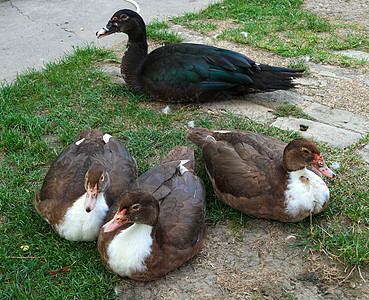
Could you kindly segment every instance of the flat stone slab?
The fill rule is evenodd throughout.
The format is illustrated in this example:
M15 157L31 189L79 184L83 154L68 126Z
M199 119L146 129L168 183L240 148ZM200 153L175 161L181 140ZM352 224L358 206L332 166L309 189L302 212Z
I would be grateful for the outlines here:
M355 132L314 121L289 117L290 118L277 118L271 125L279 128L283 130L290 130L299 132L303 137L310 138L317 140L317 141L326 142L328 145L338 147L346 147L355 143L358 142L362 135L356 132ZM308 126L308 129L305 131L300 131L300 125Z
M362 156L364 160L368 163L369 163L369 145L368 143L365 147L360 150L357 151L362 155Z
M337 54L346 56L357 59L362 59L368 61L369 61L369 53L367 52L355 50L344 50L340 51L336 51L335 53Z
M310 68L312 72L324 77L329 77L344 80L348 80L353 79L357 77L357 73L355 73L355 71L349 69L337 67L335 66L325 65L321 65L310 62L309 63L309 68Z
M258 103L268 106L272 107L276 107L290 105L294 105L301 108L307 106L312 98L309 96L302 95L297 93L298 92L290 91L279 90L279 91L260 93L250 94L245 96L246 99Z
M317 103L312 103L302 110L310 116L324 123L355 131L361 134L365 134L369 132L369 120L364 116L343 110L328 107L328 106Z
M273 109L244 100L228 100L223 102L210 102L201 104L202 107L212 111L224 113L228 113L245 116L254 121L261 122L266 122L276 117L273 114Z

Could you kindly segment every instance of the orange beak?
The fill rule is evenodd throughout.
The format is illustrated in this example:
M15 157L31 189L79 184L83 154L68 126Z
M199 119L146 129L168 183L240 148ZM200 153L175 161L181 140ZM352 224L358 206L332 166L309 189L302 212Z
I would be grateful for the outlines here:
M88 182L88 187L85 201L84 206L86 212L88 213L92 211L95 207L97 202L98 193L97 188L97 182L92 190L90 187L90 185Z
M314 162L311 163L311 166L318 170L321 173L326 176L330 178L334 178L336 175L326 164L321 154L320 156L314 153L315 158Z
M110 232L118 228L129 221L126 217L125 214L127 210L128 209L124 209L120 212L118 211L115 215L113 219L105 224L102 228L103 232Z

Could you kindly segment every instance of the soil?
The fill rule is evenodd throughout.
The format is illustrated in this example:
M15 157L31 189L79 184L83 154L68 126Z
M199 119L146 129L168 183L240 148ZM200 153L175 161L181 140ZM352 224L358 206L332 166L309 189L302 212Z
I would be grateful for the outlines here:
M330 259L323 253L310 252L302 246L300 238L294 235L294 227L281 223L258 219L249 220L247 227L234 229L231 224L209 225L205 246L197 256L176 270L154 282L138 282L124 278L116 289L122 299L369 299L369 271L357 268L347 268L337 260ZM313 72L309 79L314 84L308 84L300 88L301 93L312 95L314 102L319 102L339 108L343 108L369 116L368 105L368 87L358 81L366 74L361 70L357 70L332 67L341 72L341 79L347 79L346 85L354 87L343 90L338 78L331 77L319 78L319 72ZM369 27L369 1L365 0L348 1L342 0L305 0L304 8L335 21ZM243 47L249 57L264 63L286 64L286 59L257 50ZM318 70L320 65L314 65ZM327 84L321 84L323 80Z

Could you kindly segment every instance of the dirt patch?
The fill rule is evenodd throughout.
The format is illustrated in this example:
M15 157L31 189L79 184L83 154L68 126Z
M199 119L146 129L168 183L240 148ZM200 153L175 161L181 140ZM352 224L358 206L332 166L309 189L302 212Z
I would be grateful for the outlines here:
M356 270L345 270L339 263L308 252L304 247L293 247L302 241L294 235L292 226L276 222L255 219L250 222L249 226L234 232L229 224L208 227L208 234L204 248L196 257L179 268L156 281L143 283L124 279L118 289L121 299L268 299L352 299L357 297L364 299L369 297L369 286L360 279ZM362 277L368 275L361 270Z
M304 3L303 7L307 10L318 14L319 16L324 17L332 21L338 22L344 24L348 24L360 26L368 28L369 20L369 0L307 0Z

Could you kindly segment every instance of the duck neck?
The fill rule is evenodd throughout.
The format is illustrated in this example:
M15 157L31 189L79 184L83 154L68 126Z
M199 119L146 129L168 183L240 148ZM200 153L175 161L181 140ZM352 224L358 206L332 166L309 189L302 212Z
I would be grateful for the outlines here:
M289 151L284 151L282 166L286 172L292 172L304 169L306 166L302 164L298 161L296 160L293 152Z
M140 32L129 35L129 39L127 45L125 53L122 59L121 71L124 79L128 85L132 88L137 88L137 77L140 70L148 55L148 48L146 36L146 32Z

